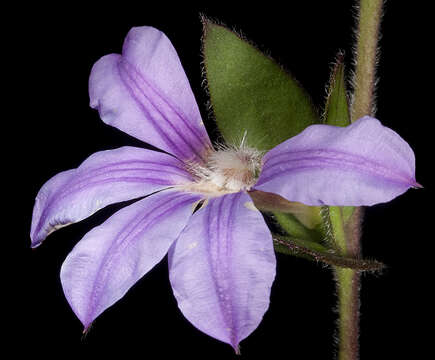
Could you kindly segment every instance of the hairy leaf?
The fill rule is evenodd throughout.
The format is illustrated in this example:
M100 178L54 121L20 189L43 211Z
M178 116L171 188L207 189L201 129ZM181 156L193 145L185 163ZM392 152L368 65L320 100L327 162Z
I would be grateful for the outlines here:
M219 129L227 143L239 144L245 135L245 143L260 150L268 150L300 132L308 126L319 121L317 113L304 89L274 61L238 35L223 26L216 24L203 18L204 31L203 40L203 53L206 76L212 109Z

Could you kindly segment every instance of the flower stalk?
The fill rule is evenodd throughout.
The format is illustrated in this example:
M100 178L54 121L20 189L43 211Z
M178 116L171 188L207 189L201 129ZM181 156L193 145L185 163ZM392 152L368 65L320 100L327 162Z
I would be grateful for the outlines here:
M380 25L382 16L383 0L360 0L359 5L358 24L355 54L355 71L353 81L353 95L351 111L351 118L352 122L365 115L374 115L375 109L376 67L378 59L378 45ZM359 356L359 316L360 300L359 296L360 290L360 272L353 269L336 267L336 275L339 319L338 324L338 360L357 360ZM362 218L361 208L357 208L346 226L338 212L331 207L330 212L331 224L337 237L336 245L341 254L350 257L359 258L361 253L359 226Z

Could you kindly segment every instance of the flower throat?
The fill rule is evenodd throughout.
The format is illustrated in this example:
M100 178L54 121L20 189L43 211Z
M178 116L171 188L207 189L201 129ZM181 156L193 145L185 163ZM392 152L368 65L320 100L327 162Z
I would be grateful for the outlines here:
M186 190L188 191L204 193L213 195L213 193L220 194L237 192L250 189L256 182L261 169L262 161L262 153L254 148L245 147L243 140L240 147L221 146L216 150L214 150L208 154L205 164L193 164L188 168L195 178L195 181L187 186Z

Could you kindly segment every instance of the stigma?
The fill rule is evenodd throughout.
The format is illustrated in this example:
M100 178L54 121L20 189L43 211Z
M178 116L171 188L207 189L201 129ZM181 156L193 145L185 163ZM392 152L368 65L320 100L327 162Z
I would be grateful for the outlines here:
M202 193L209 196L218 196L224 194L250 190L255 184L261 170L262 160L262 153L256 149L247 147L242 143L240 147L221 146L216 150L211 151L208 155L204 164L193 164L189 165L189 170L195 179L193 182L182 186L188 191L198 193Z

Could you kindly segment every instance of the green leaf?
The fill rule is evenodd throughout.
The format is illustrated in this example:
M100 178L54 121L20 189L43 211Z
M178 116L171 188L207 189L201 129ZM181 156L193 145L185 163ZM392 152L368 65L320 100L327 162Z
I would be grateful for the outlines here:
M337 57L337 60L331 74L328 89L328 95L325 107L325 110L323 118L325 124L337 126L346 126L350 124L350 116L349 105L346 86L345 77L344 56L340 52Z
M342 268L347 268L359 271L378 271L386 267L384 264L375 260L359 259L343 256L317 243L286 236L282 236L274 234L273 238L275 250L278 252L290 255L301 257L318 262Z
M250 146L262 150L268 150L280 143L297 134L310 125L319 122L319 117L309 97L303 88L273 60L236 34L223 26L216 24L203 18L204 33L203 38L203 53L206 77L211 104L218 127L226 142L235 145L239 145L246 131L246 143Z

